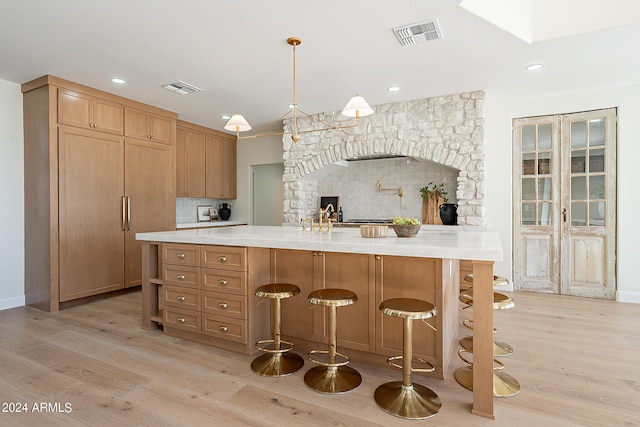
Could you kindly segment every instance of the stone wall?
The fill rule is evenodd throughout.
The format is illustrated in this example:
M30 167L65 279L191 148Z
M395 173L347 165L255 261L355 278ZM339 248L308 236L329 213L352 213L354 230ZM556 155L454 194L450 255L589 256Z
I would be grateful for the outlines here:
M293 143L289 135L283 135L284 185L284 223L299 223L301 219L316 216L319 206L318 180L330 173L336 162L355 157L386 154L406 156L421 160L428 160L459 170L455 195L458 205L458 225L485 225L483 204L484 194L484 152L483 145L484 123L484 92L477 91L425 99L374 106L374 114L361 119L357 127L339 130L303 133L299 143ZM319 122L306 117L298 117L298 126L301 131L323 127L322 122L337 126L347 125L354 122L337 112L330 112L314 116ZM292 120L285 120L284 125L285 132L291 132Z

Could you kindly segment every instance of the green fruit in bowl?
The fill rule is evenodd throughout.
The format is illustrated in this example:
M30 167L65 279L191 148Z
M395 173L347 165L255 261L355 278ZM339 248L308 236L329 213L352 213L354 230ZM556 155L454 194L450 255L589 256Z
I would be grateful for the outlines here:
M393 225L420 225L420 223L418 219L413 218L399 217L395 217L393 220Z

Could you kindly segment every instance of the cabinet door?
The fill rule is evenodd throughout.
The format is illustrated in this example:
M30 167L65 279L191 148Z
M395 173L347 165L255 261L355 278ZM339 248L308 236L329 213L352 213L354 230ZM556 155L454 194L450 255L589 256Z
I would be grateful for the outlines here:
M375 321L375 285L374 255L323 252L319 252L319 258L321 262L316 269L316 275L321 283L316 282L316 288L339 288L353 291L358 297L357 303L351 305L337 308L337 339L338 347L345 347L374 353L375 345L374 329ZM327 341L327 325L325 320L323 324L323 338ZM314 310L326 310L321 307Z
M125 240L126 261L125 270L125 287L141 284L141 242L135 240L135 233L168 230L175 230L176 225L175 218L176 209L175 204L175 155L173 147L135 139L127 139L125 147L125 193L128 198L128 209L130 213Z
M376 256L376 308L384 300L392 298L415 298L430 302L442 313L442 309L438 302L441 298L438 290L442 288L442 274L441 261L436 259L386 256ZM403 319L384 315L376 309L376 353L387 355L402 354L403 326ZM441 338L438 334L420 320L413 320L413 348L414 356L423 358L432 363L437 363L437 355L440 350ZM436 327L435 318L427 320L429 324Z
M236 198L236 184L237 180L236 171L236 140L212 134L206 134L206 198Z
M124 191L124 143L122 137L74 128L59 127L59 231L60 301L66 301L123 288L124 266L124 254L122 202Z
M176 193L178 197L205 198L205 133L181 127L176 127Z
M93 105L93 101L91 96L70 90L62 89L58 89L58 123L85 128L92 128Z
M173 131L174 127L172 119L151 113L148 120L149 128L148 132L152 140L155 142L167 144L173 144Z
M98 98L94 98L93 109L93 118L94 128L100 131L123 135L123 105Z
M144 111L128 107L125 107L125 136L126 136L144 139L149 139L149 134L148 130L149 126L148 121L148 114Z
M283 300L282 307L282 331L283 335L315 341L322 341L322 331L323 311L317 308L311 309L307 297L314 289L314 266L317 256L317 252L279 249L272 249L272 276L271 281L275 283L290 283L299 287L301 291L299 295ZM253 293L256 289L250 289L248 293Z

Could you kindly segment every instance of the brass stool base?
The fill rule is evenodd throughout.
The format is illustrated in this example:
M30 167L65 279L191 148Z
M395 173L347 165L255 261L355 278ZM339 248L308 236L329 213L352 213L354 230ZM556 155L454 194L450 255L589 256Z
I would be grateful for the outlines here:
M359 372L348 366L331 367L317 366L308 371L304 377L304 381L307 386L313 390L321 393L332 394L338 394L350 391L358 387L362 383L362 378Z
M277 377L289 375L297 371L303 367L304 363L304 358L294 353L286 352L284 353L269 353L263 354L254 359L251 364L252 371L259 375L273 377Z
M519 393L520 389L520 383L514 378L505 372L493 370L493 393L495 397L510 397ZM469 390L473 391L473 372L471 368L467 366L456 369L454 376L458 383Z
M513 352L513 348L508 344L504 342L494 341L493 346L493 357L503 357L510 356ZM466 336L460 340L460 345L466 350L471 353L473 352L473 336Z
M413 384L407 387L400 381L386 383L378 387L374 394L374 398L379 407L391 414L398 417L410 419L425 419L433 416L438 413L441 407L441 400L437 394L428 388L418 384Z

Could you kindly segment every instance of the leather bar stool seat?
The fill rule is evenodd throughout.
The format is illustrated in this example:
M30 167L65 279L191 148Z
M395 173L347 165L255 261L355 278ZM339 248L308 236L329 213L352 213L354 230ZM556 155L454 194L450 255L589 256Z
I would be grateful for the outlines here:
M346 366L350 361L349 357L337 352L337 338L336 334L337 308L353 304L359 299L353 291L331 288L318 290L310 293L307 300L312 304L327 307L329 311L328 320L328 350L311 350L308 354L309 360L317 365L305 373L304 382L309 388L320 393L333 394L345 393L354 389L360 385L362 380L360 373L350 366Z
M423 385L411 383L411 372L433 372L436 368L431 364L421 359L417 360L427 366L427 368L413 368L413 352L412 321L419 319L424 321L435 316L437 311L433 304L419 299L403 298L395 298L382 301L379 308L383 314L393 317L399 317L403 319L403 354L399 356L388 357L387 363L394 367L402 369L403 380L385 383L377 388L374 394L375 401L383 410L398 417L412 419L423 419L431 417L438 413L441 407L441 398L434 392ZM398 360L402 360L402 365L398 364Z
M303 367L304 361L302 357L290 351L295 347L293 343L281 339L281 300L293 297L301 292L299 287L295 285L286 283L273 283L257 287L254 294L258 297L271 299L271 310L273 318L273 339L261 340L256 343L256 348L264 353L253 360L251 364L252 371L260 375L273 377L277 377L289 375L297 371Z

